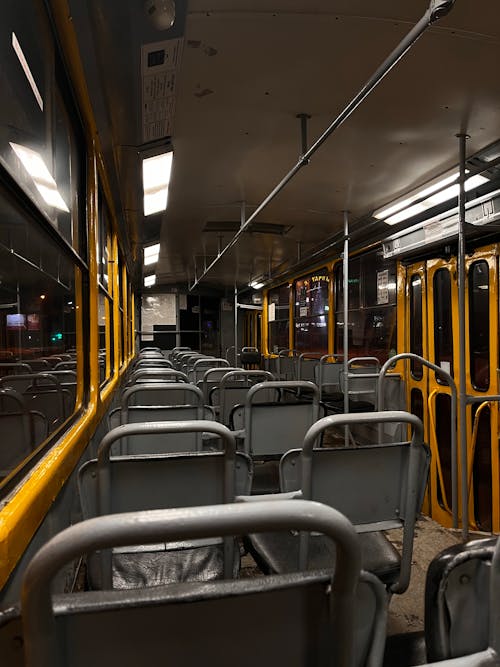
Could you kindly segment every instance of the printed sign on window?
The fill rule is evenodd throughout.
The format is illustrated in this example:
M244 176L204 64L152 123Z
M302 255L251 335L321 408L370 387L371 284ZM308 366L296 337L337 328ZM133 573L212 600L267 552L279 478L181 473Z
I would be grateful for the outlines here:
M389 304L389 291L388 287L389 279L389 273L388 269L383 271L377 271L377 304Z

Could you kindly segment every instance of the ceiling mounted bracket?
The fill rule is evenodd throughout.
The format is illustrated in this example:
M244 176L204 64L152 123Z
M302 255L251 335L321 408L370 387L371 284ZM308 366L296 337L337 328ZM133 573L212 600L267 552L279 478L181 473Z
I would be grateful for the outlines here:
M311 120L311 115L304 113L300 113L296 115L296 118L300 120L301 140L301 153L299 157L300 162L305 165L309 164L310 160L308 159L304 159L304 155L308 152L307 129L307 123L310 118Z

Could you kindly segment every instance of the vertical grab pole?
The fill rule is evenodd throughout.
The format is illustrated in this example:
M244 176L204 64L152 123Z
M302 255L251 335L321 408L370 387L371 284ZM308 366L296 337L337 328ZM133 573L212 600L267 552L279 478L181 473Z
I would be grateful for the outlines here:
M237 353L238 348L237 344L238 340L238 290L235 284L234 291L234 346L235 350L234 355L234 366L237 367L238 365L238 351Z
M348 301L349 297L348 290L348 264L349 242L349 218L348 211L344 210L344 237L343 260L343 298L344 310L343 351L344 355L343 360L344 386L344 413L349 413L349 391L348 368L348 360L349 356L348 351ZM344 428L345 447L349 447L349 427L347 424Z
M458 282L459 350L459 418L460 432L459 445L461 464L462 488L467 488L464 484L464 475L466 484L467 475L466 412L467 405L466 384L466 337L465 314L465 296L466 282L465 259L465 192L466 142L468 135L460 132L457 136L459 143L459 195L458 199L459 213L458 240L458 251L457 256L458 268L457 272ZM462 497L462 533L463 539L467 539L468 531L468 497ZM457 462L452 460L451 465L455 475L457 475ZM458 478L454 487L458 489ZM459 507L453 503L453 507Z

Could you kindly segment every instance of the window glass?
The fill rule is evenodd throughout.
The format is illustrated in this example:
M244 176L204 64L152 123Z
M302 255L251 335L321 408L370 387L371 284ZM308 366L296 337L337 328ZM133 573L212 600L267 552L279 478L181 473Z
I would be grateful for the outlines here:
M2 231L0 242L0 389L7 389L10 397L0 396L0 429L11 434L8 445L0 450L0 482L21 463L35 452L74 412L78 371L76 350L80 342L76 329L76 311L81 302L75 286L81 284L79 270L63 248L58 246L37 223L28 218L24 210L10 198L7 192L0 188L0 227ZM20 425L21 414L27 414L30 426L26 433ZM38 373L49 373L51 377L36 375Z
M80 232L83 211L80 211L78 193L81 186L81 133L71 118L77 118L68 96L64 91L62 69L56 58L48 20L41 3L31 0L20 0L14 3L2 3L2 21L0 25L0 88L2 92L2 104L0 108L0 162L66 241L73 245L77 251L83 254L83 236Z
M422 308L422 282L419 275L413 275L410 280L410 352L423 357L423 331ZM416 379L421 379L423 376L423 365L419 362L411 359L410 366L412 376Z
M295 282L294 326L295 330L295 348L301 352L328 352L328 296L329 278L326 267L314 273Z
M290 287L286 284L268 291L268 351L272 354L277 354L280 350L289 348L289 303Z
M485 391L489 388L489 276L488 263L482 260L472 264L469 270L469 334L470 368L471 381L475 389Z
M434 308L434 333L435 363L453 376L453 341L451 303L451 285L450 274L448 270L443 268L436 271L434 275L433 284ZM446 383L436 373L436 380L442 384Z
M382 363L396 352L397 331L396 310L397 285L396 278L396 261L384 260L381 250L354 258L349 261L349 317L348 321L349 341L349 357L376 356ZM343 300L343 266L341 261L335 268L335 353L343 354L343 331L344 323Z
M109 299L103 290L99 288L98 303L98 318L99 340L99 361L100 383L105 383L110 376L110 350L109 343L111 336L110 337Z

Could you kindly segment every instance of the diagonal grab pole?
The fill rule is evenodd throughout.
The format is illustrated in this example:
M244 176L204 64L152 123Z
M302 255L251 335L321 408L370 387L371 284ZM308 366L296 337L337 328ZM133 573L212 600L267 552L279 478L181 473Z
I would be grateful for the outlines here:
M388 73L402 58L429 26L451 11L456 0L431 0L428 9L422 17L378 68L351 101L304 154L300 157L298 161L254 211L236 233L228 244L220 251L212 262L206 267L201 275L197 277L189 289L193 290L196 286L213 267L225 253L233 247L244 232L255 219L294 177L301 168L309 163L310 159L330 136L355 110Z

